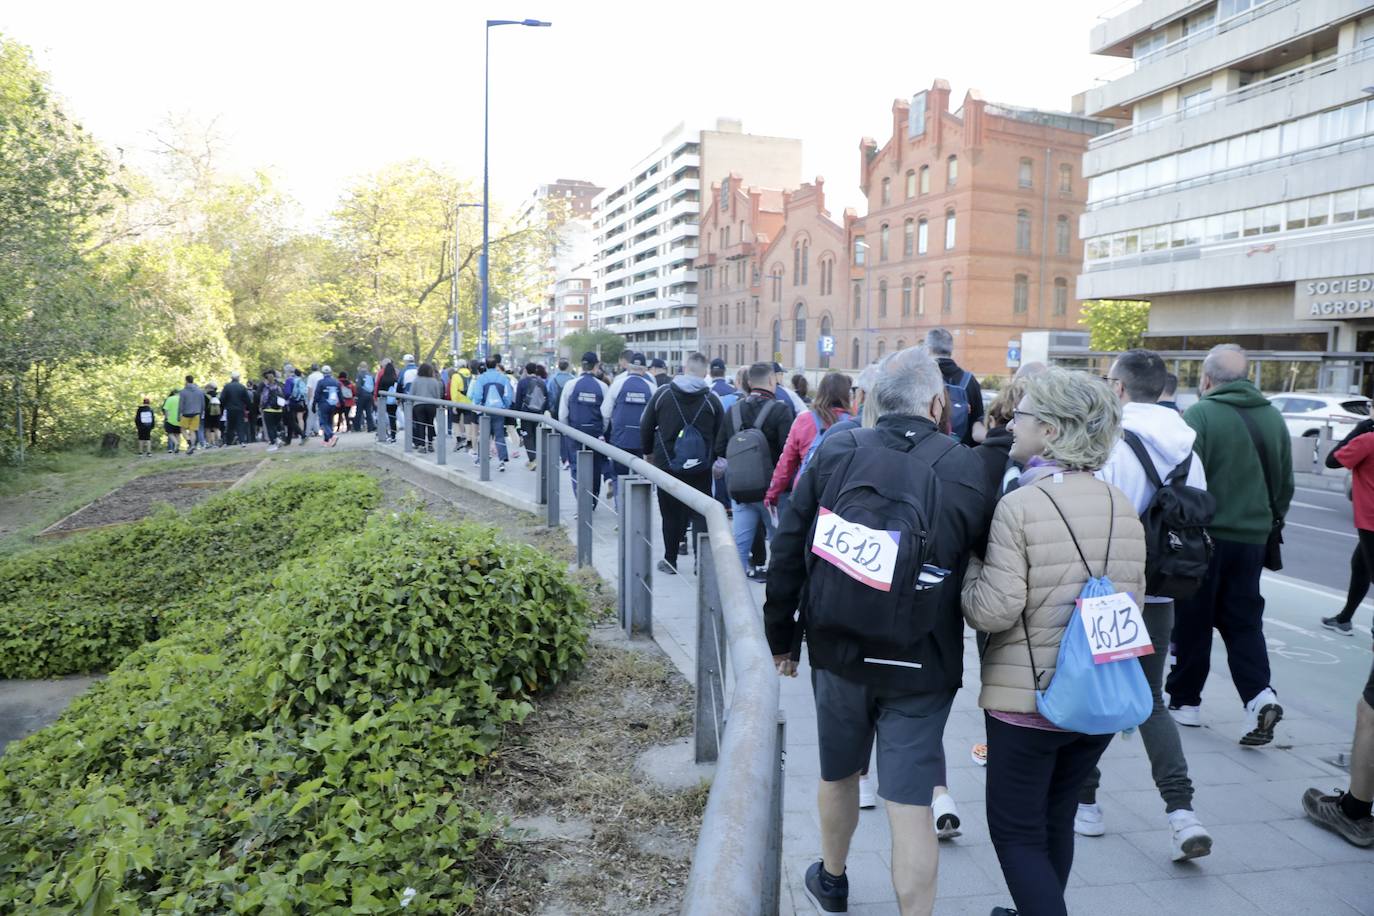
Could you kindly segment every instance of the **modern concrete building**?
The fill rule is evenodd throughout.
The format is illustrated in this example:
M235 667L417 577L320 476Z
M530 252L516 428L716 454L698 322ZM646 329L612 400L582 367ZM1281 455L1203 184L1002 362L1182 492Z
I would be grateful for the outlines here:
M1087 210L1080 221L1087 257L1076 288L1081 299L1122 298L1151 300L1148 343L1174 360L1185 385L1196 383L1200 358L1216 342L1239 342L1257 358L1256 380L1266 391L1305 388L1370 394L1374 381L1374 4L1352 0L1143 0L1096 25L1090 43L1092 52L1126 59L1107 81L1079 97L1086 115L1126 119L1129 125L1092 140L1083 163L1089 186Z
M697 273L693 263L698 254L699 221L702 209L701 188L724 182L731 172L758 176L759 182L782 188L794 188L800 183L801 141L744 134L739 122L721 119L712 130L679 125L662 138L657 148L594 199L592 218L593 231L592 290L588 324L622 333L630 347L675 365L699 346L697 327Z
M846 217L850 307L837 317L839 366L858 368L895 349L921 342L930 327L945 326L955 336L955 360L978 375L1008 374L1010 353L1025 330L1078 329L1079 304L1071 289L1082 262L1082 242L1075 231L1088 189L1081 175L1081 157L1089 139L1111 128L1108 123L1069 114L987 102L975 91L968 92L958 110L950 110L950 84L936 79L930 88L891 106L891 134L883 145L864 137L859 147L860 185L868 202L864 218Z
M585 280L592 253L591 209L593 199L603 189L587 180L559 179L551 184L541 185L520 208L519 225L553 232L553 248L548 263L529 265L531 296L509 303L507 307L507 346L518 361L540 358L547 360L558 353L558 341L567 333L585 328L586 302L577 303L571 312L564 313L561 304L565 293L575 300L578 294L567 292L567 284L574 280Z

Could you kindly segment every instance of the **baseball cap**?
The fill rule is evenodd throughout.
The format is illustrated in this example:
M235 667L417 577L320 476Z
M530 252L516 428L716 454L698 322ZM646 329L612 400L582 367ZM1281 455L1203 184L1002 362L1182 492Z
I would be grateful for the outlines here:
M642 367L646 365L646 356L641 352L632 352L627 355L630 365Z
M599 360L598 355L593 351L586 351L582 356L582 364L588 366L594 366Z
M403 362L413 362L415 358L414 358L413 354L408 353L403 356Z
M659 368L666 369L667 367L665 361L656 357L649 364L649 368Z
M332 370L331 365L326 364L321 367L321 371L325 374L331 374Z
M776 374L785 372L785 370L781 364L775 361L772 365L773 372Z
M710 369L713 371L723 371L727 368L724 360L720 358L713 358L710 363Z

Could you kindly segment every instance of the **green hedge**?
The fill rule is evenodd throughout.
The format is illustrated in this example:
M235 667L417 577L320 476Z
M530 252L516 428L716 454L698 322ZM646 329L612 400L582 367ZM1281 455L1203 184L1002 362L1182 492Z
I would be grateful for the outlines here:
M0 760L0 913L384 913L449 913L475 899L467 864L491 838L494 826L469 800L464 783L494 750L505 726L524 717L531 697L572 671L584 659L588 608L558 563L527 546L500 542L490 529L441 523L416 514L373 518L363 530L278 569L255 600L241 600L236 614L204 618L136 651L53 725L11 747Z
M130 525L75 537L0 560L0 678L37 678L108 669L119 663L132 650L167 633L184 619L222 616L239 597L260 591L281 562L305 555L328 540L358 529L381 497L375 480L359 472L333 472L293 475L269 484L218 494L182 515L168 508Z

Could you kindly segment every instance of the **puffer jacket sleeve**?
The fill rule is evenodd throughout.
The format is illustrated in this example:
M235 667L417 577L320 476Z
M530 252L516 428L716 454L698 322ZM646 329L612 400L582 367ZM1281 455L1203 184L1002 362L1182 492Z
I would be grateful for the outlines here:
M1024 525L1022 502L1018 500L1002 500L998 505L993 517L986 554L982 561L972 558L965 576L962 594L962 607L965 619L975 629L991 633L1003 632L1015 625L1026 607L1028 587L1028 562L1023 535Z

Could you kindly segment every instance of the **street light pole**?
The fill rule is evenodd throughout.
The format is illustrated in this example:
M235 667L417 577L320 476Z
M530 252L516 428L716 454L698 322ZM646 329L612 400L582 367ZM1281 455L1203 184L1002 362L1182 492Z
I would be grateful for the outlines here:
M522 20L486 20L484 74L484 133L483 170L483 240L480 260L481 288L480 337L477 356L484 358L488 353L489 307L489 165L490 29L495 26L516 25L531 27L551 27L551 22L526 19Z
M871 361L872 305L872 292L871 288L872 266L871 248L865 239L858 239L855 244L863 249L865 256L865 317L864 340L864 366L870 365Z
M455 206L455 222L454 229L452 271L450 292L451 354L456 366L461 348L461 336L459 322L459 268L460 246L460 225L461 209L467 207L481 207L485 209L483 204L459 202Z

